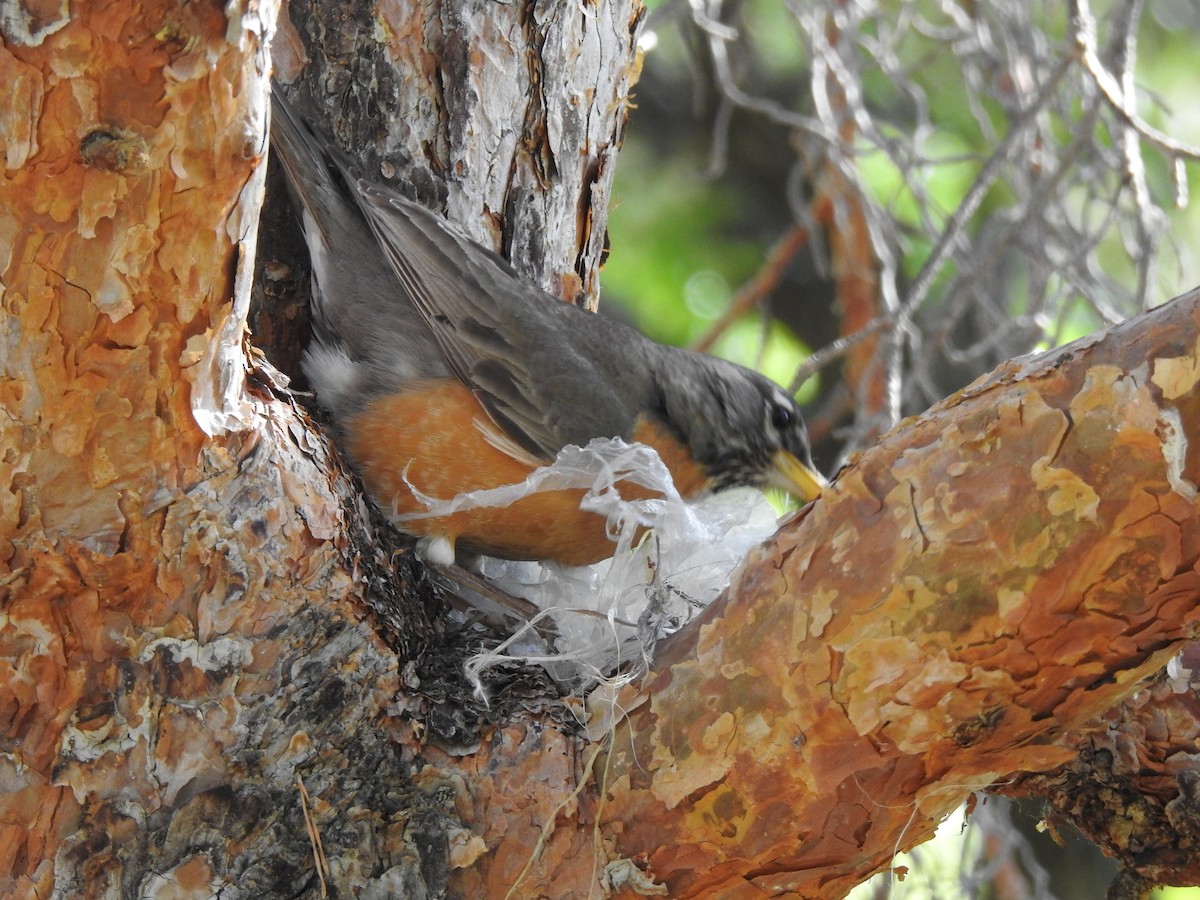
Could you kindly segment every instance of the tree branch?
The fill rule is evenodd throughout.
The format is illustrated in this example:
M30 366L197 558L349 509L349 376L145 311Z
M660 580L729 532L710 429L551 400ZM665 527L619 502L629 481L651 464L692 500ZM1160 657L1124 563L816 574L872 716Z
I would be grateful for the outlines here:
M1062 739L1133 692L1196 631L1200 529L1196 500L1200 415L1197 399L1200 291L1099 336L1044 355L1008 363L922 415L905 421L843 469L831 489L750 562L724 599L666 647L637 707L615 736L608 766L606 824L622 855L644 854L674 896L737 895L735 888L817 897L837 896L922 839L971 792L1027 772L1045 771L1075 756Z

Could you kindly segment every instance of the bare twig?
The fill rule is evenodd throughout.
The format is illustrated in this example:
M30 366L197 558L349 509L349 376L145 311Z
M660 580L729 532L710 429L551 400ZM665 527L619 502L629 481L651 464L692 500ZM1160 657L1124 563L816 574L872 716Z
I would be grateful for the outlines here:
M1091 12L1089 0L1072 0L1072 18L1075 24L1074 40L1079 51L1084 68L1120 118L1143 138L1155 145L1170 156L1200 159L1200 148L1174 138L1156 129L1144 120L1131 105L1134 96L1122 89L1121 82L1108 71L1099 58L1096 39L1097 23Z
M989 190L1000 176L1011 152L1025 137L1025 127L1031 123L1055 95L1055 89L1071 68L1071 59L1064 58L1032 103L1022 111L1010 124L1008 132L1001 144L988 158L950 217L909 290L899 312L899 327L903 327L927 296L940 270Z
M803 225L795 225L772 247L762 265L752 278L741 287L725 312L710 329L693 344L693 350L706 351L742 316L763 302L779 282L788 262L808 243L809 229Z
M878 317L859 331L839 338L808 357L797 369L788 390L794 393L811 377L823 368L869 338L894 327L894 320Z

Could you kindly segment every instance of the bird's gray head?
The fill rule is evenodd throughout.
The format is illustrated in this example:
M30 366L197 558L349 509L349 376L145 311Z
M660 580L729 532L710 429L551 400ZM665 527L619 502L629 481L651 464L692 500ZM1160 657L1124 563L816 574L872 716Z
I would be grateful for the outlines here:
M756 372L722 360L685 351L675 351L666 362L672 376L659 379L664 423L685 442L697 463L704 469L714 490L737 486L778 487L806 501L816 498L825 483L813 466L806 426L796 402L781 388Z

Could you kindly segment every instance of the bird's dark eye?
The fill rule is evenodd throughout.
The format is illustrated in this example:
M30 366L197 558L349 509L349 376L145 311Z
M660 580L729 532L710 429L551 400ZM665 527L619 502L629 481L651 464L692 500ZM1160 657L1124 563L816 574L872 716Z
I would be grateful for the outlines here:
M786 406L779 404L773 406L771 413L771 422L774 428L780 431L783 431L791 427L795 421L795 415L792 409Z

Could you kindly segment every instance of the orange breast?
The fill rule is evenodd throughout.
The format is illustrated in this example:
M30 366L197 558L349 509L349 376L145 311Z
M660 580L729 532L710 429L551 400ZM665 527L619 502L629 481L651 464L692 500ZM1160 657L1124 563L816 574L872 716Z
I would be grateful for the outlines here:
M708 490L708 479L700 466L695 462L686 446L679 441L664 428L649 419L639 419L629 440L649 446L655 449L671 474L676 489L684 498L692 498Z
M404 478L426 496L448 500L461 493L521 483L534 468L493 447L474 423L487 416L469 389L457 381L439 380L415 384L410 390L377 399L347 424L348 448L369 491L386 511L401 515L425 512L426 508L413 494ZM400 524L401 529L420 536L443 536L467 551L512 559L556 560L568 565L586 565L608 557L614 552L602 517L578 509L584 490L539 492L505 507L464 510L449 516L411 520ZM628 437L654 445L675 476L679 491L687 496L705 487L703 477L678 444L653 427ZM623 485L622 493L630 498L648 495Z

